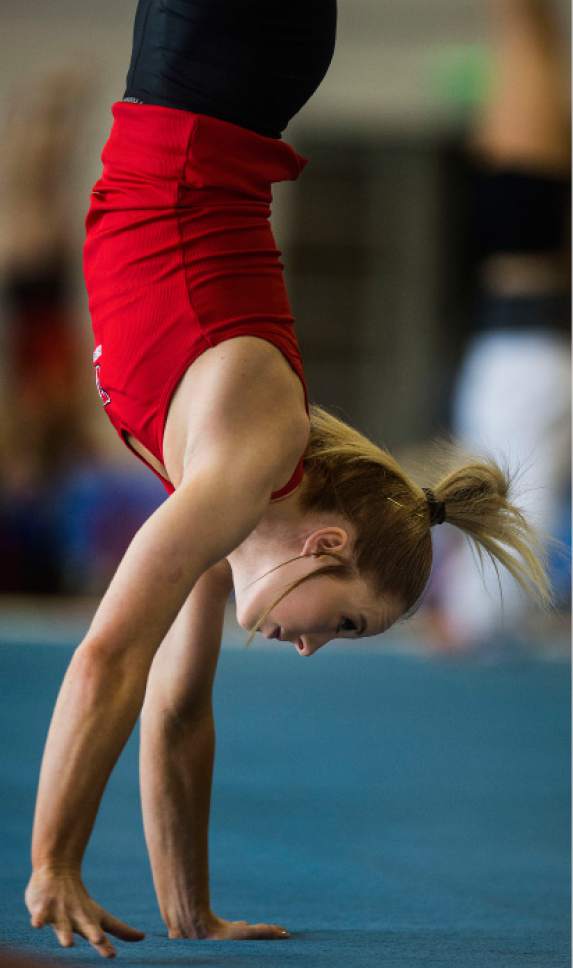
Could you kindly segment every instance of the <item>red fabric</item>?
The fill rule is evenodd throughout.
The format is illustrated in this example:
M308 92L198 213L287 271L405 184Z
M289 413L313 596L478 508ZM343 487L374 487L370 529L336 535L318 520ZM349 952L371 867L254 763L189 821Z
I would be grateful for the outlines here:
M269 221L272 182L296 179L308 161L282 140L268 138L227 122L178 109L118 102L112 108L114 123L102 154L103 174L94 187L86 224L84 271L94 335L94 364L97 387L108 417L123 441L125 432L134 435L163 464L162 439L168 409L174 390L191 363L205 350L225 340L246 334L269 341L282 352L302 382L308 412L308 393L280 259ZM302 457L290 481L272 496L273 500L291 491L303 477ZM174 487L157 473L169 494Z

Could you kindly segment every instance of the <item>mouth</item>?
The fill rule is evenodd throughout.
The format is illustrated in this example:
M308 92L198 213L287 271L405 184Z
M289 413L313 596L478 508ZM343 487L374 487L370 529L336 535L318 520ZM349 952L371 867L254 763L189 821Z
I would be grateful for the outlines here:
M257 632L264 635L267 640L278 639L282 640L282 628L276 624L271 633L265 633L262 627L257 627Z
M267 640L292 641L292 640L285 636L282 627L276 624L271 634L265 634L262 628L257 629L258 633L264 634ZM293 643L296 649L300 654L304 654L305 645L300 637Z

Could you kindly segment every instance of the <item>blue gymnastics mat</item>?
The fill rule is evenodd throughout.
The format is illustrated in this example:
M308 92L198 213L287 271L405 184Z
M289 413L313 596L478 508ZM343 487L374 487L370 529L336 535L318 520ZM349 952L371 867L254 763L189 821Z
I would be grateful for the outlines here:
M287 966L343 968L559 968L570 965L569 722L570 671L568 662L514 656L495 663L385 654L383 639L378 651L331 647L306 660L283 644L223 649L216 684L217 751L210 841L213 909L223 918L282 923L293 935L288 941L230 942L169 941L157 909L145 847L139 803L136 729L112 776L85 859L84 880L92 896L119 917L147 932L144 942L130 945L113 938L119 961L127 966ZM67 646L30 644L0 646L3 793L0 808L2 854L0 932L3 944L57 958L60 965L100 964L102 959L79 936L73 949L60 949L50 929L31 930L22 895L29 875L29 841L40 758L53 704L72 649Z

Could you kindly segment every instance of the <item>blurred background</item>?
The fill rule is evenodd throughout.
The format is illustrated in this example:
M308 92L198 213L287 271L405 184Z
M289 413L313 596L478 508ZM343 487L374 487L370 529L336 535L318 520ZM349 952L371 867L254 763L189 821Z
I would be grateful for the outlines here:
M275 186L273 217L313 400L341 416L420 470L421 485L434 437L450 436L475 453L491 454L517 472L515 500L558 546L546 544L557 606L551 617L533 611L512 579L502 578L503 607L496 575L486 568L483 578L469 544L447 524L433 532L436 562L424 604L409 624L394 631L398 647L452 653L499 648L500 636L544 651L567 649L571 603L570 322L570 195L569 4L564 0L400 0L339 0L338 41L333 63L319 90L287 130L285 139L311 160L299 182ZM104 415L92 376L92 337L81 271L84 220L91 187L100 174L100 154L111 125L110 105L123 96L136 0L99 0L96 6L64 0L2 0L0 28L4 41L0 69L0 542L0 637L30 639L29 621L48 638L82 633L136 529L166 497L160 482L124 447Z

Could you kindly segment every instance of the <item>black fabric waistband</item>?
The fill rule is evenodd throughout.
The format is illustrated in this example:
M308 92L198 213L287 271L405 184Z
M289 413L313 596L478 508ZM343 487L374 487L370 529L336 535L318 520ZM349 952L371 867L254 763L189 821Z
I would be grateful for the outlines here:
M484 332L489 331L561 333L569 338L571 322L571 308L570 293L563 293L511 296L504 296L482 293L477 302L474 320L474 329Z
M571 185L569 176L544 174L515 167L491 168L476 166L472 172L473 179L471 225L475 228L476 259L480 260L497 253L558 252L569 245L569 229Z
M280 138L288 123L315 91L328 70L335 48L337 17L337 0L139 0L135 19L132 55L123 99L193 111L228 121L269 137Z

